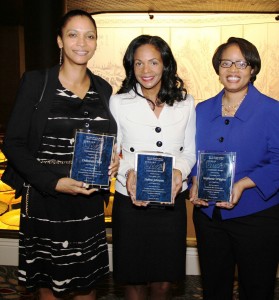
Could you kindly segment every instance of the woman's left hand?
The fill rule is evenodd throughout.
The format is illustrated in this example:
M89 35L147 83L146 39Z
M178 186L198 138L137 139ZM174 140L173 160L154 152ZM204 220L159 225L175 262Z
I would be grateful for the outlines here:
M244 190L250 188L254 187L256 186L254 182L248 177L244 177L235 183L233 186L231 198L229 202L217 202L216 205L217 206L221 208L231 209L235 206L236 206L240 199Z

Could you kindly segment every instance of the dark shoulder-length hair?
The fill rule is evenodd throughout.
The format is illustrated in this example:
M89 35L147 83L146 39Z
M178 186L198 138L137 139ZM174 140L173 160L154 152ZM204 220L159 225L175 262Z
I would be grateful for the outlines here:
M250 82L253 83L256 79L257 74L260 72L261 66L261 59L257 49L253 44L245 39L241 38L234 37L230 37L226 43L220 45L216 50L213 56L212 61L213 66L215 71L218 76L219 74L219 69L220 61L222 58L223 51L227 48L233 44L237 44L241 52L245 59L249 64L254 71L251 75Z
M63 29L70 20L72 18L78 16L84 16L88 18L92 23L96 31L96 39L97 37L97 28L96 23L91 14L83 10L77 9L75 10L71 10L66 13L61 19L58 25L57 31L57 35L61 37L62 37L62 31Z
M134 71L134 56L135 52L140 46L148 44L152 45L160 52L163 63L163 72L161 82L161 87L157 97L160 103L166 103L171 106L172 106L175 101L181 101L186 99L187 93L182 80L177 74L177 64L175 59L169 46L161 37L157 36L144 35L140 35L131 41L127 49L123 58L123 65L125 69L126 77L123 81L120 90L116 93L126 93L133 89L137 95L141 96L137 90L136 86L137 82Z

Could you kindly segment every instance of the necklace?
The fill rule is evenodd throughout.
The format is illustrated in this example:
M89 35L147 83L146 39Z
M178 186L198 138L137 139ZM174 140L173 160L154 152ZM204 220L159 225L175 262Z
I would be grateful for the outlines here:
M222 116L234 116L239 107L245 98L247 94L245 94L243 98L236 104L232 105L226 105L222 103ZM223 97L224 99L224 94ZM223 102L223 99L222 100Z

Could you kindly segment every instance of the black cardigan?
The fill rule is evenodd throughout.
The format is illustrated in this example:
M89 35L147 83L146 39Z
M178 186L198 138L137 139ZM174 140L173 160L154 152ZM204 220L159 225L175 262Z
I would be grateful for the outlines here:
M48 80L42 101L36 106L42 93L45 76L45 70L26 72L21 79L15 103L7 128L3 145L3 152L8 160L9 167L7 173L14 173L12 174L2 174L3 182L5 177L13 176L13 187L16 191L16 197L20 196L24 182L31 185L43 194L56 196L55 187L60 178L43 165L38 162L35 157L40 145L42 136L46 125L54 94L58 83L59 65L49 69ZM109 99L112 93L112 89L108 82L93 73L88 69L87 71L110 117L110 129L108 133L115 134L117 130L117 125L109 109Z

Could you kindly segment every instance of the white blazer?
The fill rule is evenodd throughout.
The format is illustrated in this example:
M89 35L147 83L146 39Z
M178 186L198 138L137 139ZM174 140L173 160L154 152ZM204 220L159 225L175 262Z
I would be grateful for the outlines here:
M127 195L125 174L129 169L134 168L136 151L157 151L171 154L175 156L175 168L180 170L182 174L183 184L182 191L187 188L186 179L190 172L196 161L195 148L195 137L196 119L194 101L193 96L187 95L186 101L175 102L173 106L165 105L164 106L158 118L151 109L147 101L143 97L137 96L133 90L128 93L112 95L110 99L110 109L117 123L118 128L117 141L118 153L122 152L122 156L116 182L116 190L122 194ZM139 84L137 89L140 91Z

